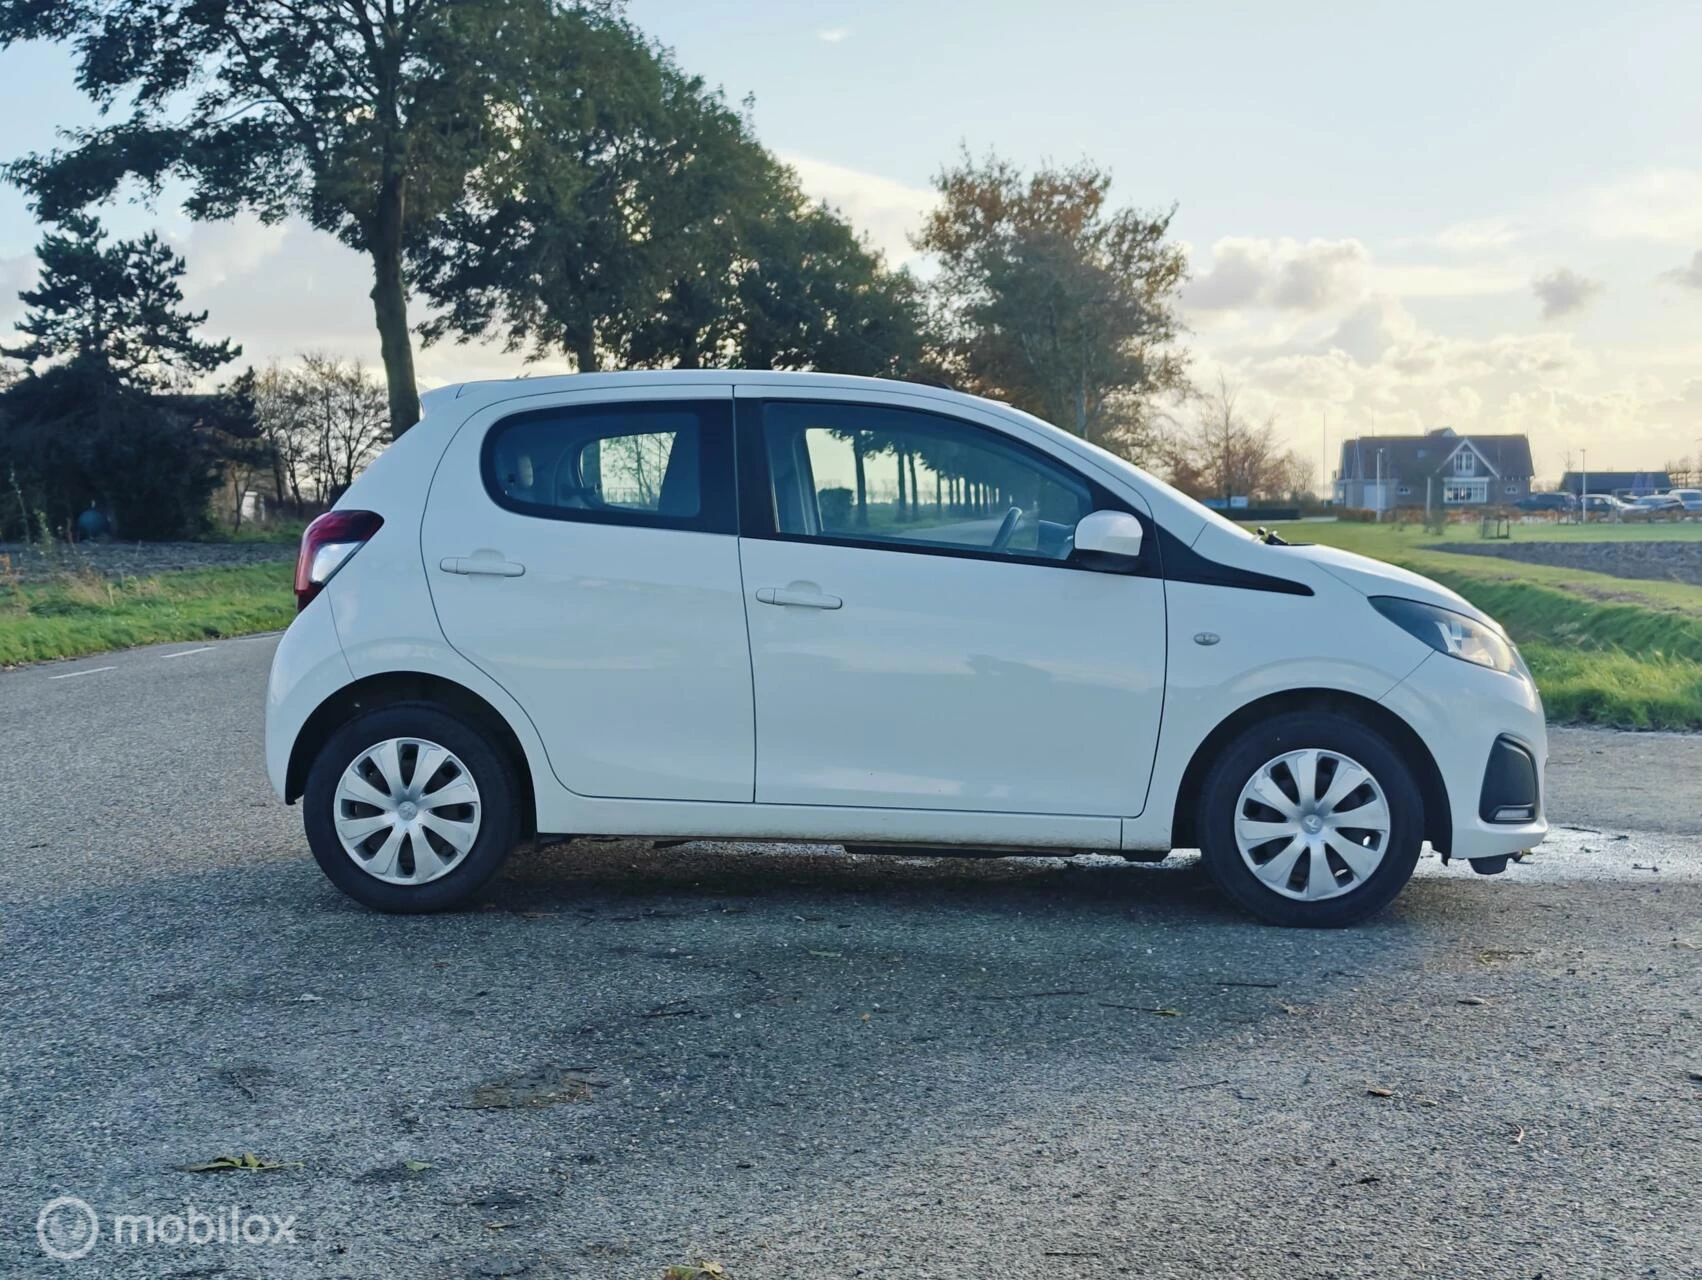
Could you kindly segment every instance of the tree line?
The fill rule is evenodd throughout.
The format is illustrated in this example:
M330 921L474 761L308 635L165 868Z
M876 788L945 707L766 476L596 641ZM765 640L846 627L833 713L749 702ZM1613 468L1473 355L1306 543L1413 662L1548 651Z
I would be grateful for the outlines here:
M37 39L71 46L80 87L102 111L99 124L64 132L61 146L4 166L44 224L41 286L26 295L25 341L7 352L28 369L0 397L0 465L34 467L44 503L120 505L113 483L97 484L60 454L107 455L116 395L130 396L123 418L180 437L175 467L205 499L208 483L260 474L292 502L333 492L374 447L371 380L323 362L231 379L215 394L189 395L240 353L194 336L205 319L181 308L182 262L155 236L108 245L88 211L123 194L178 196L193 219L301 217L367 257L384 395L378 439L397 437L418 418L415 344L493 340L531 357L563 356L577 369L685 367L805 368L936 381L1008 401L1129 457L1155 457L1164 405L1189 392L1176 304L1187 261L1168 233L1172 212L1112 208L1109 174L1087 163L1023 173L996 156L959 155L935 179L940 199L913 241L940 266L928 281L886 263L836 211L807 199L795 175L757 141L747 110L686 71L609 3L529 0L0 0L0 47ZM129 533L179 520L113 515Z

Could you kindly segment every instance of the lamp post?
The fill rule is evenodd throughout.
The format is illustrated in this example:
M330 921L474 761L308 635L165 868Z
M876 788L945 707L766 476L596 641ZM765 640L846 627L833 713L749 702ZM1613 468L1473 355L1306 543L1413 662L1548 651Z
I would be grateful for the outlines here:
M1587 462L1587 449L1581 449L1581 463L1582 467L1580 485L1580 523L1586 523L1588 519L1588 509L1587 502L1588 490L1587 479L1588 475Z

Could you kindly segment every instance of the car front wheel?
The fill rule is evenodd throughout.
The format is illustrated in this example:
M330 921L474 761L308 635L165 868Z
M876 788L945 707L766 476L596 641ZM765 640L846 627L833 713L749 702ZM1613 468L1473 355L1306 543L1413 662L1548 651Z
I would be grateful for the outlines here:
M1339 927L1355 923L1387 905L1410 879L1423 841L1422 797L1410 768L1387 739L1358 721L1334 712L1285 713L1245 730L1221 754L1205 779L1198 824L1203 860L1214 881L1230 899L1265 920L1286 926Z
M315 859L330 880L363 905L386 912L409 913L441 910L465 902L501 865L517 842L517 788L511 766L483 734L430 703L400 703L366 712L333 732L309 771L303 798L305 828Z

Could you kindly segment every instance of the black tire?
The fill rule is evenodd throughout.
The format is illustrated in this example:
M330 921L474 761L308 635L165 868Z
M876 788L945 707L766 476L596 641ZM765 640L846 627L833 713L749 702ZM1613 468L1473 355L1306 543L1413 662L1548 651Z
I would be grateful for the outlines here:
M1245 729L1223 750L1208 774L1201 792L1197 822L1204 866L1223 893L1241 907L1264 920L1281 926L1331 928L1351 925L1382 909L1398 895L1413 873L1423 844L1424 817L1422 796L1411 770L1401 755L1381 734L1344 714L1322 711L1285 713ZM1382 860L1360 885L1338 896L1312 901L1289 898L1261 881L1242 857L1235 834L1236 806L1244 786L1266 763L1287 752L1310 748L1342 753L1368 770L1381 789L1389 810L1389 830Z
M517 843L521 826L518 810L520 791L508 759L483 733L429 702L401 702L365 712L333 732L309 770L302 802L305 831L315 858L325 875L342 891L365 906L388 913L425 913L456 907L473 895L501 866ZM367 750L391 738L418 738L447 748L465 767L479 791L479 827L471 847L445 875L416 885L390 883L367 873L344 848L335 828L337 788L345 769Z

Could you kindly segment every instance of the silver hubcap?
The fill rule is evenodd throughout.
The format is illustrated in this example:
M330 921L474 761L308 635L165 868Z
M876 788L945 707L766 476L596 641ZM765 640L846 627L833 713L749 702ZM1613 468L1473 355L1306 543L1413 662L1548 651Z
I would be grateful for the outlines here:
M1390 815L1384 792L1369 771L1346 755L1322 749L1303 749L1282 754L1259 768L1241 791L1236 808L1235 836L1244 863L1267 888L1292 899L1316 901L1337 897L1361 886L1378 868L1389 845Z
M342 775L335 797L335 827L345 852L368 874L389 884L418 885L437 879L457 866L474 844L479 831L481 811L479 791L471 774L455 755L438 744L415 738L396 738L379 743L358 754Z

